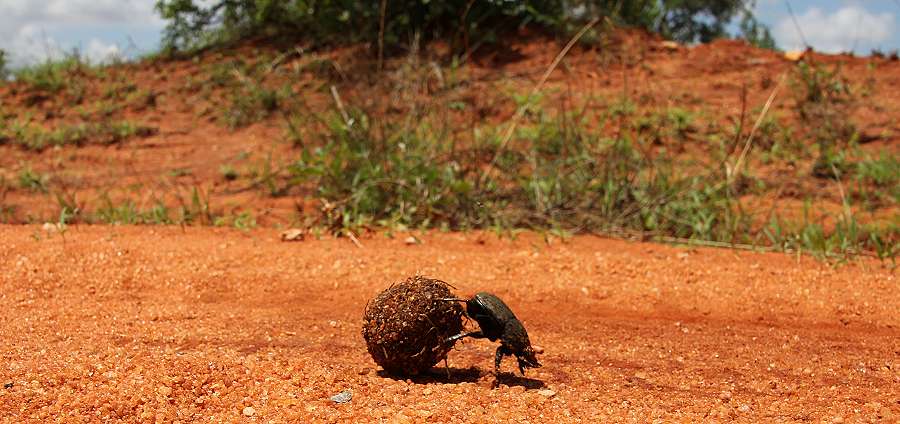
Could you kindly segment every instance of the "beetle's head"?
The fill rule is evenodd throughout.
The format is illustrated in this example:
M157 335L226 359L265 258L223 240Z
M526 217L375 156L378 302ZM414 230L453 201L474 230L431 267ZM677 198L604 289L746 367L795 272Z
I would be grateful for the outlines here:
M520 371L524 376L525 369L530 368L535 368L542 367L536 356L537 353L533 347L529 345L520 351L515 353Z

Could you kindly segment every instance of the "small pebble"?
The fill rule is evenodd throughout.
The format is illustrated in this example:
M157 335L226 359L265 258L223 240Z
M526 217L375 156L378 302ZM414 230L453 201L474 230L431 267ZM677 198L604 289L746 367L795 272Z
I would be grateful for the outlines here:
M243 409L242 414L249 417L254 415L255 414L255 410L253 407L249 406L245 407Z
M306 232L301 229L293 228L283 231L280 235L282 241L303 241L305 237Z
M545 397L550 398L556 395L556 392L550 389L544 389L537 392L540 395Z
M742 404L738 409L738 411L742 413L746 413L750 411L750 409L749 405L745 404Z
M331 397L330 400L334 401L336 403L344 403L349 402L352 398L352 392L348 390L345 390Z
M726 402L731 400L732 396L731 392L727 391L722 391L719 397L722 401Z

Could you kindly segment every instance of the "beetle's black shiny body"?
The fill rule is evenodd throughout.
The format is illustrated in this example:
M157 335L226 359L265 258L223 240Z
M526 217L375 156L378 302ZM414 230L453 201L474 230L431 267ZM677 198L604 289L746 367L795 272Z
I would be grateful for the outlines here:
M481 331L460 334L449 339L456 340L463 337L486 338L492 341L499 340L501 344L497 350L495 358L495 371L498 372L503 357L509 355L516 355L520 372L524 375L526 368L536 368L541 366L536 357L536 353L532 347L526 329L506 304L495 295L481 291L466 302L466 311L468 316L475 320L479 324Z

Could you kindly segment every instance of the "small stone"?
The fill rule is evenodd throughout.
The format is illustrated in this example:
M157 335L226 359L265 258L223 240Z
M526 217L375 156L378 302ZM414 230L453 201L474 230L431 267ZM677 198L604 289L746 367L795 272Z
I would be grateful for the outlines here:
M433 392L431 388L425 388L422 393L424 396L428 396L432 394Z
M350 402L352 398L352 392L349 390L345 390L331 397L330 400L338 404Z
M671 41L667 40L660 43L661 47L667 50L674 51L678 50L680 48L680 44L674 41Z
M745 404L742 404L738 409L739 412L743 413L747 413L751 410L750 409L749 405Z
M414 236L410 236L405 239L404 238L404 243L408 245L413 245L420 244L423 242L422 241Z
M280 235L282 241L300 241L304 240L306 232L302 229L293 228L283 231Z
M788 51L784 53L784 58L792 62L796 62L800 60L804 57L806 52L801 50L797 50L793 51Z
M832 418L831 422L834 423L838 423L838 424L846 422L842 416L836 416Z
M722 391L719 397L723 402L727 402L731 400L732 396L732 393L728 391Z
M172 391L172 389L166 386L161 386L157 388L157 393L158 393L163 396L167 396L166 397L170 395Z
M368 367L361 368L358 372L359 375L368 375L371 371L372 370Z
M554 397L556 394L556 392L550 389L544 389L537 392L540 395L545 397L550 398Z
M247 416L249 417L254 415L255 414L255 410L253 407L249 406L245 407L244 407L242 411L243 415Z
M525 392L526 390L527 389L523 386L514 386L509 388L509 392L513 394L520 394Z

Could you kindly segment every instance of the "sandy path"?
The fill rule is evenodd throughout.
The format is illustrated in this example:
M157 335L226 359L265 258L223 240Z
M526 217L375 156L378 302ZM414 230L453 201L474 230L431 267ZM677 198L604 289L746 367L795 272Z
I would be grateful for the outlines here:
M897 272L877 262L863 261L835 268L812 259L724 250L679 248L584 237L548 245L536 236L524 235L512 242L487 234L431 234L422 236L424 244L411 246L380 235L363 240L363 249L343 239L281 243L274 231L241 232L206 228L77 227L49 238L36 227L0 226L0 354L0 416L4 422L86 421L169 422L437 422L519 422L686 421L857 421L898 422L900 416L900 293ZM418 272L453 283L462 296L484 289L502 296L525 323L533 342L544 347L543 368L530 371L526 379L504 374L497 389L490 388L494 345L486 341L463 342L450 354L451 380L438 374L405 381L382 376L367 354L359 330L364 303L384 287ZM352 402L336 405L327 398L345 389L353 392ZM515 363L507 358L503 370L512 371Z

